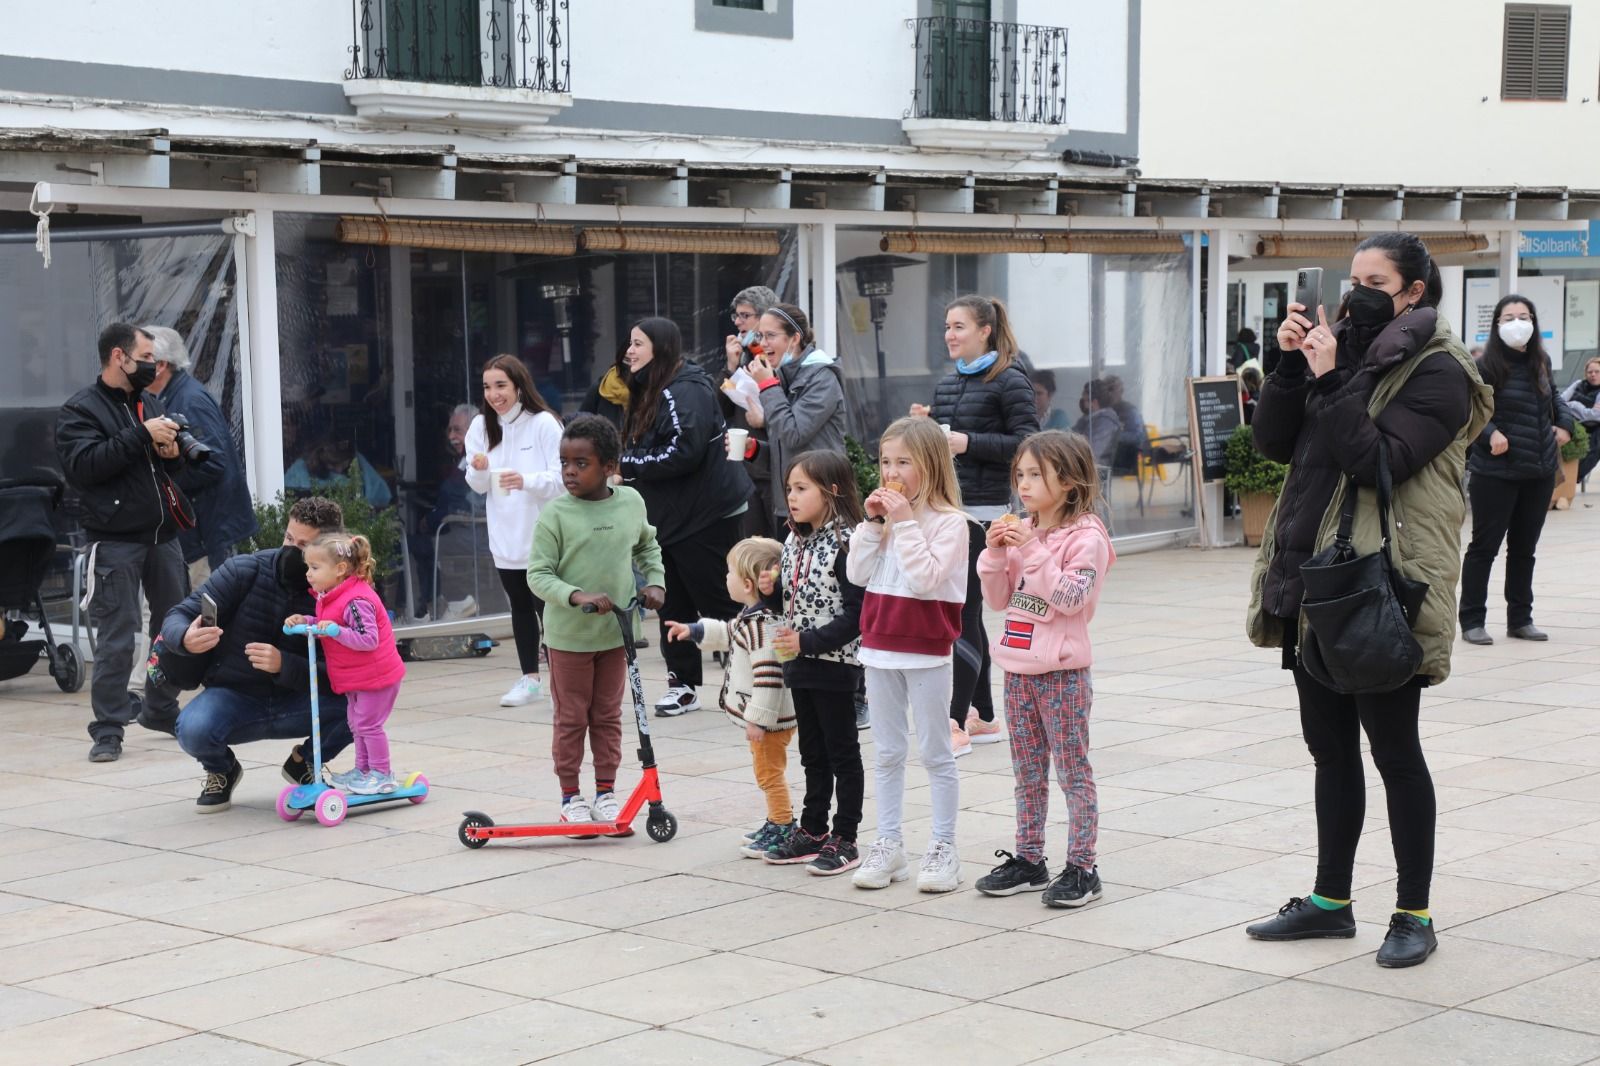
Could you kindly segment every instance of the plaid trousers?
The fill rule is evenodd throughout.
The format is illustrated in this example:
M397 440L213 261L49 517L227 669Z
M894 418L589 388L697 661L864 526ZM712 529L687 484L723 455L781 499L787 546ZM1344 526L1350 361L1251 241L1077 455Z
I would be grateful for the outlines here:
M1049 792L1049 764L1054 759L1057 777L1066 800L1069 832L1068 863L1087 870L1095 869L1098 822L1097 794L1089 758L1088 718L1093 696L1089 669L1081 668L1034 675L1006 674L1004 697L1015 781L1016 823L1016 854L1033 863L1043 859Z

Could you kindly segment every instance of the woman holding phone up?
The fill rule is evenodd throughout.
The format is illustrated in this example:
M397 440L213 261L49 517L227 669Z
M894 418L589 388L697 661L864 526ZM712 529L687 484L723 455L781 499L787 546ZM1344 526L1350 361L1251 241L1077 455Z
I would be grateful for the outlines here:
M1267 941L1355 937L1351 873L1366 813L1361 737L1364 730L1385 788L1389 826L1398 872L1396 905L1376 961L1386 968L1419 965L1438 947L1429 907L1437 803L1417 730L1421 687L1442 682L1449 675L1464 504L1460 490L1468 446L1488 421L1492 400L1470 357L1437 310L1443 284L1423 243L1411 234L1391 231L1360 243L1351 265L1352 290L1330 323L1325 310L1293 303L1276 337L1283 357L1264 383L1251 427L1257 449L1291 468L1256 561L1246 630L1255 645L1280 647L1297 689L1303 735L1314 761L1318 862L1315 882L1307 896L1291 898L1273 919L1247 927L1248 936ZM1418 675L1398 690L1350 696L1323 686L1301 667L1296 652L1302 637L1300 566L1332 542L1347 477L1366 489L1376 485L1381 443L1385 445L1393 486L1392 545L1400 572L1429 586L1412 630L1424 653ZM1354 541L1360 555L1376 550L1381 536L1374 495L1363 490L1357 499Z

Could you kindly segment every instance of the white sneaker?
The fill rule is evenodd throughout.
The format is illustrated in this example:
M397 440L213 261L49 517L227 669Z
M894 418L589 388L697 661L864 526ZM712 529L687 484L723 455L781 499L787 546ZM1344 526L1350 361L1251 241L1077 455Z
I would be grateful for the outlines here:
M500 706L505 707L523 706L534 702L543 696L543 688L541 682L537 679L524 675L517 680L500 699Z
M674 684L655 705L655 716L660 717L675 717L691 711L700 709L701 705L694 687L678 684Z
M872 842L867 848L862 863L851 877L856 888L869 889L880 889L888 887L891 883L907 880L911 875L902 844L899 840L880 837Z
M398 787L398 783L393 774L370 770L359 780L352 781L348 790L357 795L386 795L395 792Z
M580 794L573 797L563 802L560 817L560 821L570 823L595 821L594 813L587 799Z
M621 806L614 794L608 792L596 796L592 808L592 820L597 822L614 823L620 818Z
M932 841L925 853L918 875L917 887L920 892L941 893L954 891L961 882L960 860L952 844L942 841Z
M355 767L342 773L333 775L327 780L335 787L347 792L353 791L351 786L364 778L366 772Z
M468 595L461 599L453 601L446 601L445 610L442 616L442 620L447 621L461 619L476 616L478 612L477 602L472 595Z

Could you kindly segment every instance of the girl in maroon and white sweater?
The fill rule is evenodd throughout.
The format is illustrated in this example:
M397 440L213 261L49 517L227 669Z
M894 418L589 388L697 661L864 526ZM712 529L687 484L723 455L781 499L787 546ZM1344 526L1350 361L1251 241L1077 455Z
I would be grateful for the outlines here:
M880 442L881 486L864 501L868 518L851 535L847 563L847 579L865 588L861 617L861 651L875 748L878 834L853 877L856 887L874 889L909 878L901 829L905 763L909 745L907 709L914 718L921 759L931 784L932 837L918 874L918 889L927 892L952 892L961 882L954 838L959 789L947 717L952 687L952 648L961 630L961 614L966 595L967 526L946 437L940 426L924 416L899 419L884 432Z

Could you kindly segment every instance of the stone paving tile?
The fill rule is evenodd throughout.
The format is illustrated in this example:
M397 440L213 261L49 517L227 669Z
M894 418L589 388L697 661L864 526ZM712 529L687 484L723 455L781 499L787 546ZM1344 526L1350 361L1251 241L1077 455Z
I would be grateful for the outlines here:
M1395 886L1383 790L1368 759L1368 811L1355 879L1357 938L1272 945L1245 938L1242 926L1309 890L1316 866L1311 763L1277 653L1249 648L1238 635L1252 553L1173 551L1125 555L1097 613L1093 758L1101 788L1100 862L1106 898L1082 911L1050 911L1033 894L991 900L970 887L1015 842L1008 747L984 746L960 762L962 890L927 896L904 884L878 893L737 857L740 830L758 825L764 809L740 734L713 712L652 722L667 802L681 822L675 841L506 841L468 852L454 838L462 809L488 810L500 823L547 820L554 812L550 705L496 706L516 667L507 648L480 660L415 664L390 729L400 765L425 768L434 787L428 804L372 807L336 829L280 822L273 811L284 741L240 746L247 773L229 813L197 819L198 772L168 738L132 731L122 761L106 767L83 759L88 694L62 695L47 677L0 682L0 1062L158 1066L204 1060L262 1066L296 1063L716 1063L937 1061L1080 1063L1258 1064L1264 1062L1587 1062L1600 1056L1593 990L1600 982L1600 717L1600 639L1586 601L1559 587L1600 540L1600 512L1553 515L1541 545L1539 613L1553 640L1457 647L1452 680L1423 694L1422 731L1441 810L1433 900L1442 947L1425 968L1391 972L1372 965ZM926 843L931 817L925 777L909 773L904 824L913 855ZM663 688L665 668L654 648L642 663L649 698ZM1056 799L1045 848L1059 858L1069 846ZM873 835L876 806L869 774L863 836ZM804 778L796 758L788 776L798 801Z

